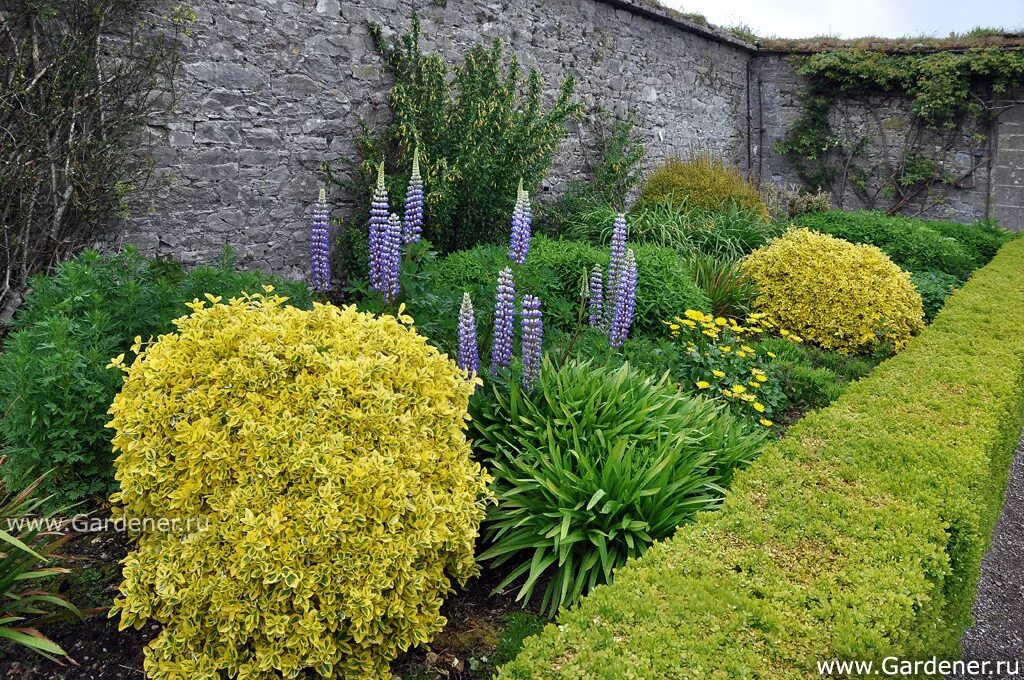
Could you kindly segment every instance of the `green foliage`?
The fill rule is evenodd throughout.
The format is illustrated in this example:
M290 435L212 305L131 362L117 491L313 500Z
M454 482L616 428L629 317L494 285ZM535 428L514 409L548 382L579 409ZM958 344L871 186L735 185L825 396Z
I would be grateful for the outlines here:
M524 79L515 56L505 59L502 46L498 39L489 47L473 46L461 65L450 68L439 55L423 53L420 47L420 22L414 15L410 32L388 43L378 25L370 24L371 32L394 83L389 95L394 121L372 143L364 139L357 187L368 202L380 158L396 161L389 186L393 209L400 205L411 168L414 149L419 148L421 169L425 185L425 215L424 236L443 252L501 240L507 232L520 179L527 191L534 192L542 179L566 131L566 123L581 112L574 98L575 80L566 77L551 107L544 108L544 83L535 68Z
M909 275L901 270L880 250L874 246L853 244L844 240L805 229L793 229L776 241L752 253L742 264L743 272L753 280L759 291L754 307L776 326L789 330L823 348L853 354L899 351L923 328L923 313L921 297L910 282Z
M964 279L976 268L989 260L1000 246L1012 238L1011 234L988 223L976 225L959 225L901 216L890 216L878 211L834 211L805 215L798 222L802 226L855 243L875 245L907 271L939 271Z
M978 266L984 265L994 257L1002 246L1014 239L1020 237L1018 233L1002 228L993 220L981 220L972 224L964 224L944 221L928 220L923 224L942 235L956 240L960 245L974 260Z
M757 293L756 287L744 274L736 262L699 254L692 255L688 262L694 281L707 297L710 303L710 310L715 316L731 318L742 318L750 312Z
M609 122L607 113L600 110L595 113L596 140L594 158L590 163L588 180L571 180L564 195L549 204L540 206L540 222L547 233L568 238L579 238L571 233L573 229L588 213L602 206L607 206L616 211L625 211L625 201L642 177L640 165L646 153L640 135L635 132L631 118Z
M712 210L696 207L674 207L662 202L648 205L635 205L628 215L631 242L652 244L674 249L684 255L702 255L727 260L737 260L779 234L784 225L765 221L760 214L731 206L721 210ZM567 219L564 236L601 245L609 243L616 214L612 207L596 206Z
M509 662L519 653L526 638L540 633L548 621L534 614L525 612L511 612L504 617L501 633L501 637L490 659L491 663L497 667Z
M48 579L69 572L63 568L48 566L57 551L70 537L60 529L54 529L60 522L47 526L46 522L53 519L53 513L45 511L43 507L47 500L36 493L47 475L42 475L16 495L1 486L0 505L0 642L9 641L38 653L52 660L66 656L66 651L38 631L39 624L54 620L54 614L62 612L81 617L79 610L63 597L42 589L41 585ZM34 521L38 524L16 524ZM0 467L5 463L0 457Z
M852 381L866 377L879 361L880 357L861 357L826 351L810 345L794 343L777 337L764 339L756 346L773 359L774 374L778 379L786 396L786 407L802 412L822 408L837 400Z
M156 680L227 677L273 678L309 676L372 679L384 677L391 660L413 644L425 643L445 625L439 609L446 593L478 572L473 552L488 496L488 476L474 460L465 433L468 400L475 387L458 367L400 319L317 303L308 311L286 306L284 297L259 294L234 299L227 304L191 302L192 315L176 320L176 330L140 348L133 363L112 362L126 373L123 387L109 408L120 490L111 496L114 518L142 524L133 550L124 561L124 578L114 608L122 628L160 623L161 631L145 650L145 675Z
M549 239L542 236L534 236L526 264L514 268L517 294L527 293L539 297L542 301L546 328L568 331L575 327L580 317L587 277L594 264L608 265L607 249L599 249L581 242ZM707 299L693 282L685 260L672 250L643 244L635 248L638 271L635 329L642 333L663 333L662 320L680 313L688 308L708 308ZM462 292L470 292L478 318L478 328L489 328L493 313L494 295L498 272L511 264L505 246L480 246L471 250L454 253L426 269L424 275L438 295L461 300ZM418 320L426 315L415 296L409 296L408 304L411 315ZM454 334L443 346L454 347ZM454 324L446 332L454 333Z
M906 351L880 365L868 378L854 383L832 407L806 416L737 477L719 512L706 514L616 573L615 583L592 593L539 636L527 640L522 653L499 673L502 679L629 677L639 668L647 679L685 678L697 668L703 678L804 678L813 659L959 658L961 634L969 624L981 562L1002 503L1007 475L1024 421L1024 291L1019 282L1024 243L1014 241L964 286L925 332Z
M941 272L927 272L911 272L911 280L918 292L922 298L924 309L924 317L926 322L930 323L941 309L947 299L962 283L957 277Z
M33 278L31 292L13 322L14 331L0 360L0 430L7 462L0 470L12 489L24 489L41 470L53 470L43 481L42 492L59 504L105 495L113 489L113 458L105 411L121 383L120 374L107 366L111 358L122 353L131 354L130 347L136 335L146 338L172 330L171 320L188 312L184 304L208 292L229 297L244 291L258 291L263 284L273 284L292 297L294 304L309 306L309 294L303 283L284 281L255 272L235 272L229 252L215 267L199 267L185 274L172 263L148 261L132 248L112 257L88 252L60 265L52 276Z
M768 219L768 211L758 190L736 170L707 154L692 155L690 160L670 159L660 166L646 178L637 201L638 205L667 204L675 208L698 207L713 211L735 207L758 214L764 219Z
M546 360L536 392L526 395L515 385L494 391L493 400L479 400L480 409L473 416L477 448L488 456L498 502L487 518L488 547L479 557L499 566L507 562L517 563L497 589L522 581L517 598L528 602L542 586L541 609L551 615L612 578L612 573L630 558L642 555L652 542L667 537L701 511L715 508L734 470L749 463L756 455L764 436L747 433L739 420L701 399L683 396L664 378L656 381L625 366L615 370L572 361L559 369Z

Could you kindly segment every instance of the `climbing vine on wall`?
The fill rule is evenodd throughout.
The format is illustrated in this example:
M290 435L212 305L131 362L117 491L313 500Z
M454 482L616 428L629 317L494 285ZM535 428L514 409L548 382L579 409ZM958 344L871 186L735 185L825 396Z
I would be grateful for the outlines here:
M967 140L975 150L987 145L992 123L1002 110L996 103L1013 88L1024 84L1024 51L991 47L952 51L895 53L861 50L830 51L794 58L796 71L808 80L802 94L804 109L775 147L777 152L791 157L804 180L814 188L832 188L842 194L848 186L859 195L863 202L874 208L881 198L890 200L889 212L901 210L916 197L925 205L931 189L937 186L957 186L977 170L985 154L974 150L974 161L962 175L953 174L940 156ZM911 118L903 139L887 160L872 165L866 158L866 150L875 140L862 136L846 136L833 128L833 109L838 101L864 98L874 95L905 95L909 100ZM963 128L968 121L978 126L972 131ZM923 141L926 137L933 142L928 149Z

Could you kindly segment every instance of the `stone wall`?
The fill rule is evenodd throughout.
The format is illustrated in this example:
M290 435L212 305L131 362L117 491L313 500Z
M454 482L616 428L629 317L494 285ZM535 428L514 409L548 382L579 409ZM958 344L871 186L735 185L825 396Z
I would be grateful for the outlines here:
M210 260L226 243L234 246L242 262L291 276L305 272L308 205L315 199L322 161L352 156L361 121L377 126L389 116L386 95L389 83L367 31L367 21L381 23L390 32L406 32L413 11L421 15L424 48L456 61L472 46L499 36L525 66L539 69L552 97L564 76L576 74L580 99L588 110L599 105L620 116L630 112L644 138L651 161L706 148L745 168L748 156L747 71L752 51L742 43L630 3L587 0L521 0L516 2L371 0L205 0L192 3L199 17L185 46L176 109L151 122L152 150L161 187L138 201L121 240L136 243L147 253L171 256L189 263ZM584 167L588 130L586 124L568 134L544 190L553 194ZM332 196L343 214L360 197ZM152 11L162 12L173 3L155 0Z
M863 145L847 167L843 158L833 158L833 165L841 169L837 181L831 186L835 205L847 209L887 209L898 200L885 190L893 173L909 149L937 163L939 170L949 181L919 193L906 203L903 212L931 218L968 222L990 215L991 168L997 164L995 134L983 121L972 117L954 130L940 132L925 130L914 124L909 99L904 96L879 95L863 98L838 100L831 108L830 125L848 149L862 141ZM763 153L755 163L754 175L784 184L801 184L799 173L789 160L774 153L773 148L802 110L800 92L805 83L784 55L762 53L755 61L754 103L761 122L753 129ZM1024 197L1018 194L1015 200L1020 203ZM860 173L865 182L855 181ZM1019 217L1009 225L1022 223Z
M362 122L377 127L388 119L387 91L390 84L368 34L367 21L376 21L391 33L407 31L414 10L422 17L423 47L456 62L472 45L500 37L526 67L535 67L543 74L551 99L564 76L576 75L578 95L588 112L600 105L618 117L630 113L647 147L649 165L671 156L709 149L756 180L799 184L798 172L772 149L801 110L801 81L783 55L762 52L726 34L682 20L631 0L192 0L198 19L184 45L175 110L154 117L148 132L156 179L154 187L136 196L131 218L113 246L132 241L149 254L169 256L187 263L209 261L226 245L234 246L242 263L287 275L301 275L306 271L307 214L321 178L320 164L350 157ZM1024 107L1009 108L983 145L976 140L981 125L974 120L952 139L926 133L919 146L941 162L957 186L907 207L928 216L968 221L992 215L1011 228L1021 228L1024 207ZM893 162L911 128L908 100L900 97L878 97L865 101L839 101L833 108L833 127L850 140L867 138L862 164L882 168ZM555 196L569 179L584 174L592 130L585 121L568 133L539 198ZM835 199L845 208L889 207L876 177L859 190L838 188ZM332 203L342 216L366 196L333 195ZM166 13L178 0L149 0L153 14Z

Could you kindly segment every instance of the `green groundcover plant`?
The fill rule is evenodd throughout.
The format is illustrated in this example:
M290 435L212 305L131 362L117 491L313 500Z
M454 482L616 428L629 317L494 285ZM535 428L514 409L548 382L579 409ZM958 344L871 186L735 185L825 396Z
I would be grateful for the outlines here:
M702 398L684 396L666 378L654 379L626 365L613 369L572 361L560 368L547 360L534 393L525 393L517 385L493 390L493 399L479 399L473 417L476 448L487 456L498 500L488 517L488 547L479 557L499 566L508 562L516 564L497 588L521 583L517 599L529 600L542 589L541 608L550 614L611 579L614 570L693 519L696 513L716 507L735 470L750 463L766 436L746 429L741 420Z
M930 326L902 352L853 385L831 407L807 416L736 478L720 511L706 514L616 573L614 585L596 590L541 635L528 640L520 656L502 669L499 678L628 677L641 667L645 678L703 677L777 679L813 676L815 660L931 657L958 658L960 637L968 624L981 564L1001 504L1009 467L1024 420L1024 289L1019 285L1024 242L1012 242L955 295Z
M245 291L258 291L265 282L274 284L297 305L309 306L309 294L304 284L284 281L256 272L236 272L229 252L215 266L201 267L185 272L173 263L148 260L131 248L110 257L90 251L60 265L52 275L33 278L32 291L14 319L13 329L0 360L0 437L7 460L0 472L11 489L23 489L42 471L52 470L42 482L40 492L59 505L105 494L113 490L113 456L105 411L121 384L120 373L106 366L114 355L129 352L135 336L146 338L172 330L171 320L188 312L185 303L209 293L231 297Z

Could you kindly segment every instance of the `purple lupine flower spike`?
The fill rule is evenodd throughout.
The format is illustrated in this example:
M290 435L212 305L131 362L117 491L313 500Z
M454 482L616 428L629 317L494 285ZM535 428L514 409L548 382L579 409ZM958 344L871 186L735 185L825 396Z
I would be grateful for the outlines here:
M460 310L458 324L458 340L457 365L463 370L472 375L479 373L479 358L474 311L470 294L465 292Z
M401 241L401 223L397 215L392 213L387 221L382 241L381 276L381 288L385 301L389 304L395 301L400 291Z
M414 152L412 172L408 186L405 201L405 209L403 221L403 240L406 245L418 242L422 233L423 221L423 181L420 174L418 148Z
M539 378L541 370L543 325L540 299L530 295L524 295L522 299L521 327L522 343L521 349L523 370L522 383L525 390L531 391Z
M589 279L589 325L596 328L602 326L604 318L603 305L603 273L600 265L595 265L591 271Z
M634 319L636 292L638 278L636 261L632 248L626 252L624 267L617 288L617 294L613 319L609 331L609 342L612 347L621 348L628 336Z
M496 292L492 347L491 352L491 368L492 372L508 366L511 362L513 349L515 304L514 305L515 289L515 283L511 268L506 267L499 273Z
M327 206L325 189L321 187L319 193L319 199L313 210L310 225L310 252L311 286L314 292L326 292L331 290L331 259L329 225L329 210Z
M628 231L628 226L624 213L619 213L615 220L611 239L609 264L605 283L606 287L606 293L604 297L604 320L606 324L610 324L614 313L617 297L618 280L624 271L625 265L626 246Z
M523 189L522 179L520 180L517 199L513 212L509 252L510 259L518 264L523 264L526 259L530 245L532 214L528 192Z
M384 174L384 164L382 160L378 167L378 177L371 203L368 240L370 285L372 290L384 293L383 270L383 261L386 256L385 247L385 241L390 210Z

